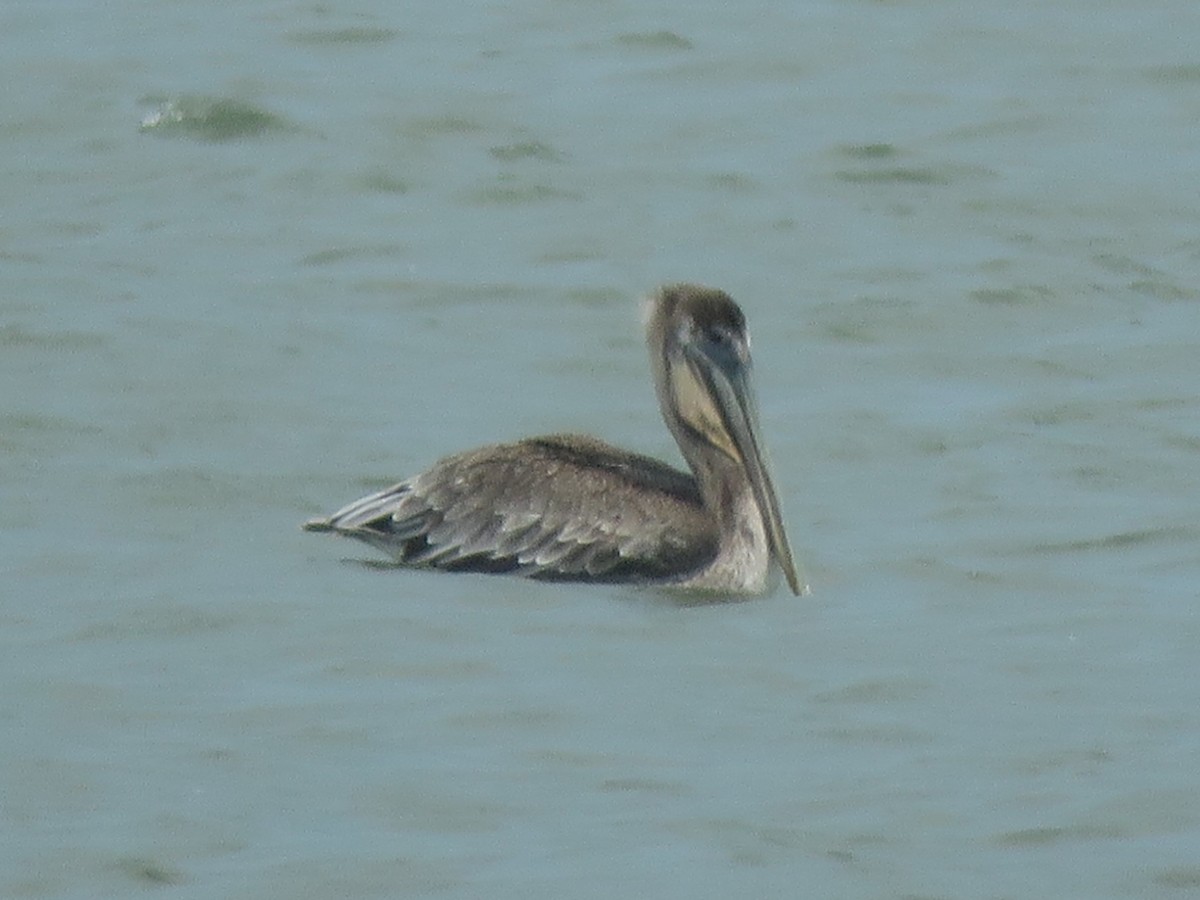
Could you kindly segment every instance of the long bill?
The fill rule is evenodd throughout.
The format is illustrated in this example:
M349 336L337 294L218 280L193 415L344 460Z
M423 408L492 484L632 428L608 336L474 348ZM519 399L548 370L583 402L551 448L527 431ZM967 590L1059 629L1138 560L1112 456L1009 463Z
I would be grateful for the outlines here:
M749 366L732 357L720 359L705 355L706 364L690 361L693 371L708 387L714 404L744 468L754 496L762 515L763 525L771 550L781 569L791 591L796 595L807 594L808 588L798 572L784 527L780 505L767 465L759 432L757 412L753 392L749 383Z

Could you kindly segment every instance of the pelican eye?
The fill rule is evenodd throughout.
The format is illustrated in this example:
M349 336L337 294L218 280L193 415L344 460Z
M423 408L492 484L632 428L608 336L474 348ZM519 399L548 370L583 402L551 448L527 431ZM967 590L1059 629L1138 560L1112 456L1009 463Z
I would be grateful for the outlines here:
M709 353L715 358L730 363L744 362L745 353L744 346L737 333L726 325L715 324L704 327L700 332L700 339L709 349Z

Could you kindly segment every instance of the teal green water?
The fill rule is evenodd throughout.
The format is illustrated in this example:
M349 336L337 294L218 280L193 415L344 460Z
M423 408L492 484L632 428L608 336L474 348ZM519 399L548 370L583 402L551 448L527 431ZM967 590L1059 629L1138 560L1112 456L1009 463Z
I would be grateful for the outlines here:
M1200 198L1195 183L1199 11L1176 0L1149 4L822 3L748 6L529 2L470 6L10 3L0 15L0 569L4 575L0 668L0 896L17 898L178 897L1181 897L1200 887L1199 525ZM462 448L527 434L585 429L629 448L677 459L656 409L639 333L637 297L679 278L729 289L751 319L762 418L789 527L815 593L691 608L654 593L370 569L370 550L300 533L298 523Z

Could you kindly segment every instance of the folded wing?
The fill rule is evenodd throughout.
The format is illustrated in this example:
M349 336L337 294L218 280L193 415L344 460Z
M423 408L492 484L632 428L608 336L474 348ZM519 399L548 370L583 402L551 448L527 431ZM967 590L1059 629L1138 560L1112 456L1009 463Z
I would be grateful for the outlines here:
M614 448L595 439L570 435L557 435L484 448L442 460L425 473L357 501L329 517L306 522L306 529L333 532L364 540L404 564L462 571L503 572L554 580L625 581L659 580L685 576L713 559L719 542L714 524L705 513L693 478L653 459Z

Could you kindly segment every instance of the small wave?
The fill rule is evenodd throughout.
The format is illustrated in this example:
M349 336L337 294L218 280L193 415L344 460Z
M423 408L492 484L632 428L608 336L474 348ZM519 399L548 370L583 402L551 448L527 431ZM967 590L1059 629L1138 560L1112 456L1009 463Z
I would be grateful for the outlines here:
M261 136L265 134L292 130L292 126L282 117L240 100L196 95L183 95L156 101L156 108L141 120L140 130L163 136L183 136L205 141L222 142Z

